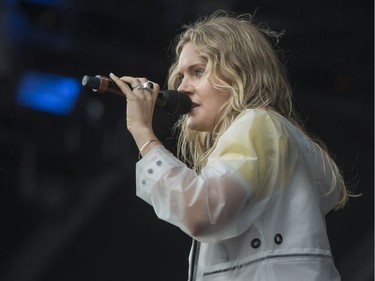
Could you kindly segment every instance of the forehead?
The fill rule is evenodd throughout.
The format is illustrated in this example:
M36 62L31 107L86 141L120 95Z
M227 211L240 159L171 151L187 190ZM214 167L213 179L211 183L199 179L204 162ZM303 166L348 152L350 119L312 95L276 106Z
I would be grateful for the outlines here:
M179 55L178 68L179 70L183 70L188 68L193 65L201 64L205 64L204 63L203 59L199 56L199 54L197 50L193 44L189 42L184 45L181 52L180 57Z

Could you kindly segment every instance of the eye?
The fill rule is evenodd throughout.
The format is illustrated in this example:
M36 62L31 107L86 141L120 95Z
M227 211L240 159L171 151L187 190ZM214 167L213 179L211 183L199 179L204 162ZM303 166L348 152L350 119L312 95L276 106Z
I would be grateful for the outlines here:
M198 68L194 70L194 71L195 76L199 76L198 77L202 76L205 70L201 68Z

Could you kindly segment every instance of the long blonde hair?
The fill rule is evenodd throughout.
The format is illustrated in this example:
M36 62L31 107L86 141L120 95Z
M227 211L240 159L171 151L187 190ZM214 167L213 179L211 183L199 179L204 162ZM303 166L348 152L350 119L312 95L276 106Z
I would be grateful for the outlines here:
M178 132L177 151L180 158L198 172L203 168L209 155L216 147L219 135L227 129L233 121L244 109L253 108L267 108L277 112L304 131L303 125L293 107L292 92L285 68L276 51L276 44L281 34L272 31L266 27L255 24L252 15L244 14L237 16L232 16L223 11L219 11L209 16L201 18L192 24L183 27L183 32L176 38L175 47L175 59L169 70L168 89L177 89L180 83L177 66L180 54L184 45L189 42L193 44L202 58L207 64L205 72L213 87L229 94L229 102L220 110L220 118L212 132L202 132L191 130L186 126L187 116L182 116L177 122L175 127ZM346 186L340 172L324 146L316 142L324 157L328 159L335 178L333 179L331 191L337 183L339 184L342 196L338 206L343 206L347 200Z

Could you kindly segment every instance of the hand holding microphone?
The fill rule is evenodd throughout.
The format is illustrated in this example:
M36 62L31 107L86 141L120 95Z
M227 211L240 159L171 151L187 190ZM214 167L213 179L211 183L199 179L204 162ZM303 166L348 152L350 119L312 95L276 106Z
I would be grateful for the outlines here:
M156 106L162 108L172 115L178 116L186 113L190 111L192 103L189 97L175 90L166 90L162 91L159 91L156 101ZM124 95L120 89L110 78L103 76L99 75L93 76L85 75L82 80L82 85L88 88L90 88L94 91L100 93L110 93L122 96L124 97ZM146 83L135 85L134 90L135 87L147 89L153 83L146 85L147 81Z
M132 135L139 149L139 158L144 155L155 146L160 145L160 142L154 132L152 126L153 113L155 105L176 116L184 114L191 110L192 102L188 96L175 90L159 91L159 86L143 78L139 78L124 76L120 78L110 73L110 78L98 75L94 76L85 75L82 80L82 85L91 89L101 94L106 93L110 93L126 97L127 104L126 121L128 130Z

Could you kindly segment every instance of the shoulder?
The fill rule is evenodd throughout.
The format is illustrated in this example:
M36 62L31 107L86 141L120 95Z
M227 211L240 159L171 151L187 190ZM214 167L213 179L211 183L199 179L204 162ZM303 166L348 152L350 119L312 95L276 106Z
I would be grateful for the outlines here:
M298 128L281 115L271 110L263 109L247 109L237 116L232 124L222 135L218 141L214 156L219 155L236 155L240 157L248 156L260 160L264 165L268 165L277 159L284 161L286 159L298 159L297 155L300 148L300 143L301 133Z
M285 133L285 129L283 128L288 121L284 118L278 114L270 110L257 108L259 109L247 109L240 113L227 130L221 137L225 139L228 138L233 140L240 136L243 138L249 138L255 140L259 140L263 138L271 137L275 137L281 135Z
M269 110L261 108L258 108L254 109L247 109L241 112L236 118L233 123L234 124L249 121L253 122L254 120L258 120L263 119L269 117L271 113L270 112Z
M253 154L274 153L275 148L277 147L277 143L283 133L281 122L275 114L265 109L246 109L237 116L237 117L224 133L219 138L216 152L233 154L233 153L242 155L246 154L255 155Z

